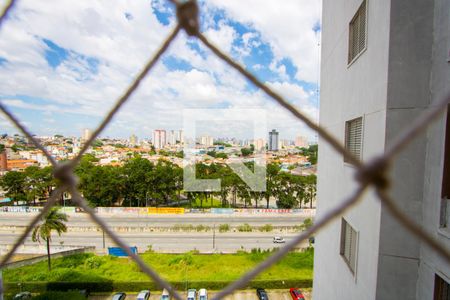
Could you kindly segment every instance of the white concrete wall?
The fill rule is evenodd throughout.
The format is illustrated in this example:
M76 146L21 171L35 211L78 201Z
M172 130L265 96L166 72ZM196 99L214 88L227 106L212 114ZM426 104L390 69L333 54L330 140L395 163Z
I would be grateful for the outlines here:
M348 25L362 1L358 0L323 0L322 60L320 123L344 144L345 122L360 116L364 118L363 160L366 160L384 151L388 65L390 0L368 0L368 39L366 51L351 65L347 66L348 40ZM345 219L359 232L358 257L355 276L353 275L339 253L340 247L340 220L338 220L317 235L316 242L313 299L375 299L378 257L378 248L380 213L381 207L370 191L364 197L362 203L344 215ZM328 211L343 201L358 186L354 181L354 168L343 162L343 158L327 145L323 139L319 139L318 202L317 219L321 218Z
M348 24L360 4L361 0L323 0L323 11L321 102L321 125L329 130L343 142L346 121L363 115L364 121L363 160L381 153L390 142L429 106L450 93L450 0L426 0L368 1L368 49L348 68L347 63ZM359 233L359 248L356 275L353 276L339 254L340 234L340 221L336 221L316 236L316 247L314 289L314 299L331 299L335 298L360 299L433 299L435 273L450 282L450 265L406 231L389 214L373 195L369 193L358 207L346 213L345 218ZM423 225L425 229L450 248L450 229L439 228L439 217L443 162L445 117L441 117L423 136L419 137L396 158L391 171L392 186L391 193L404 212ZM320 138L319 144L318 199L317 220L338 203L356 187L352 180L353 168L343 162L342 158Z
M397 0L391 2L391 21L389 55L388 90L387 95L386 141L387 145L409 126L413 120L420 116L428 106L430 101L429 91L433 37L433 14L434 0ZM415 299L420 257L420 242L393 218L386 209L382 209L380 228L380 242L377 287L377 299ZM396 157L390 171L392 186L390 193L403 212L420 223L422 219L422 209L426 143L426 137L423 135L418 137Z
M445 113L427 130L427 142L425 168L423 201L422 206L423 212L422 216L423 222L423 227L443 244L450 248L450 228L439 228L439 220L443 164L445 128ZM436 0L434 6L434 27L433 31L434 35L432 61L432 74L430 86L431 94L431 105L444 97L450 93L450 64L446 61L449 59L450 41L450 19L449 15L450 7L450 0ZM433 299L434 285L434 277L436 273L448 282L450 282L450 266L432 251L427 247L422 245L420 251L420 257L419 276L416 294L416 299Z

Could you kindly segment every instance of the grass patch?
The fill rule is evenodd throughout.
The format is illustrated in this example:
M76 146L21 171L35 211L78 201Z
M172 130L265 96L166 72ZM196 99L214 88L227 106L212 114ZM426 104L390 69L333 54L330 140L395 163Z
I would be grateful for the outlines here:
M201 199L198 197L197 198L192 200L192 208L222 208L222 202L220 199L212 198L212 205L211 202L211 198L209 198L205 202L204 198L202 203Z
M3 270L3 277L5 282L31 282L35 281L58 282L112 282L140 282L149 280L148 276L141 272L135 263L131 259L108 256L98 256L90 254L79 254L52 260L52 271L48 273L46 260L36 264L15 269ZM218 254L204 255L193 252L182 254L145 253L140 255L145 262L164 278L169 281L182 281L187 280L191 282L198 281L227 281L236 279L269 256L271 252L254 249L250 254L242 252L235 254ZM302 252L291 252L281 261L258 276L256 280L311 280L313 273L313 249Z

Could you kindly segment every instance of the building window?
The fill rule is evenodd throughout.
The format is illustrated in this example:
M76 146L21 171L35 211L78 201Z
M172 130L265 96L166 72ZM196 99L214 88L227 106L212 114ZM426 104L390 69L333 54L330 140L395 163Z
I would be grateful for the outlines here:
M346 122L345 131L345 148L355 157L360 160L362 151L362 123L363 125L362 117L360 117ZM348 157L344 157L344 161L349 161Z
M348 64L352 63L362 51L366 48L367 34L367 21L366 0L364 0L349 24L349 43L348 60Z
M450 300L450 287L448 283L446 281L436 274L435 275L435 279L434 296L434 300Z
M357 244L358 234L354 228L344 219L342 217L341 230L341 234L340 253L344 260L347 264L352 272L355 273L356 267Z
M441 193L441 205L440 226L443 227L447 227L447 214L450 197L450 105L447 109L447 114L445 132L444 157Z

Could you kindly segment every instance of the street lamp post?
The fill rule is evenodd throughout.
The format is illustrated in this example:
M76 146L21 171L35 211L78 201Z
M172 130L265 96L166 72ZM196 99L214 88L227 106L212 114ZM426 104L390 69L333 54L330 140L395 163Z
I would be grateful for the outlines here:
M103 227L102 229L102 235L103 249L107 248L105 246L105 233Z
M213 224L213 251L215 248L215 224Z

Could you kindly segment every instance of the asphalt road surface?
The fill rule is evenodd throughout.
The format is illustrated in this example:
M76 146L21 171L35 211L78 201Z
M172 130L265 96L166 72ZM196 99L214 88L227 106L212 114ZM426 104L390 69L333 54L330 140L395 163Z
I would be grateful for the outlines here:
M154 251L171 252L183 252L193 250L198 250L202 252L234 252L240 249L249 250L253 248L269 249L283 245L273 243L273 237L281 235L287 241L291 240L295 234L281 233L277 230L270 232L231 232L221 233L217 231L220 224L227 224L234 227L247 223L252 226L261 226L267 224L275 226L292 226L301 224L305 218L299 215L292 214L284 215L224 215L202 214L190 215L155 215L135 216L105 215L101 216L113 230L119 230L118 234L131 246L137 246L141 252L151 246ZM60 237L54 234L52 238L53 245L76 246L95 246L98 251L115 245L109 237L103 238L103 232L84 214L72 214L69 218L68 226L75 230L65 233ZM23 214L1 213L0 218L0 245L12 245L34 214ZM129 227L142 228L164 227L169 228L177 224L204 225L212 228L215 224L216 231L211 230L207 232L157 232L136 232L136 230L127 231L120 229ZM24 245L40 245L31 241L28 237ZM75 228L91 227L84 232ZM305 247L309 244L305 242L298 247Z
M170 227L176 224L186 224L199 225L201 224L211 226L214 224L228 224L231 226L241 225L245 223L252 225L260 225L271 224L274 226L292 226L300 224L304 221L305 217L293 214L267 215L230 215L204 214L194 215L191 214L187 215L156 215L134 216L106 215L99 215L111 226L130 226L135 227L144 226L149 226ZM24 226L30 222L33 214L24 214L0 213L0 226ZM69 225L82 227L94 225L87 215L83 214L71 214L69 217Z
M270 249L284 245L279 243L273 243L273 238L275 234L270 232L266 233L239 233L188 232L184 233L123 233L117 234L121 237L131 246L137 246L140 252L147 250L150 245L154 251L173 253L180 253L196 249L202 252L234 252L241 249L250 250L253 248ZM103 247L103 236L102 232L68 232L59 237L55 233L52 237L52 244L56 246L62 245L69 246L95 246L98 251L102 251ZM15 232L7 231L0 231L0 244L5 245L11 245L18 238L20 231ZM109 237L105 236L104 242L106 247L116 246ZM283 236L286 242L290 241L295 235L293 234L284 234ZM29 236L25 242L25 245L39 245L38 243L32 242ZM308 247L308 242L300 243L300 247Z

